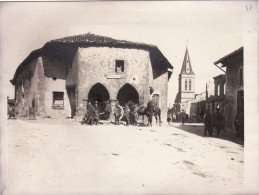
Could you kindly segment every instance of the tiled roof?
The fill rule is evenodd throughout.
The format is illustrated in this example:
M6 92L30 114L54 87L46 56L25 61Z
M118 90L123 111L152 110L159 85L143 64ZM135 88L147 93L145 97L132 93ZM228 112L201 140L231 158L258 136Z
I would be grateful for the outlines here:
M96 46L100 45L101 46L127 46L142 47L157 48L157 47L153 45L135 42L128 41L122 40L117 40L109 37L92 34L90 32L86 34L74 35L76 36L70 36L58 39L53 40L47 43L47 44L58 43L70 43L87 44L92 45L90 44L95 44Z
M101 36L89 33L85 34L66 37L52 40L46 43L41 49L35 50L19 65L13 78L10 82L14 85L19 74L23 69L23 67L33 59L42 55L43 54L47 54L50 50L50 54L54 50L56 54L58 49L66 50L66 48L89 47L107 47L124 48L141 49L150 52L151 61L155 66L159 73L163 69L167 68L173 69L173 67L158 48L153 45L141 43L122 40L117 40L109 37ZM67 56L67 53L64 55Z

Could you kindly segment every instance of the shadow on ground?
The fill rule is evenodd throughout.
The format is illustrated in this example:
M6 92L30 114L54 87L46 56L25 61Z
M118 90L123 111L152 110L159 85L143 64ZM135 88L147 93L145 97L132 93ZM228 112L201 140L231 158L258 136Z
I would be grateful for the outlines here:
M190 133L206 138L208 135L205 137L204 134L204 125L200 123L196 123L198 124L193 124L175 125L171 125L174 126L176 128L180 129L189 133ZM235 135L230 135L226 133L224 129L220 131L220 133L219 138L216 137L216 132L217 132L215 128L214 128L212 137L216 138L219 139L226 140L242 145L240 146L244 146L244 141L242 141L238 139L236 139Z

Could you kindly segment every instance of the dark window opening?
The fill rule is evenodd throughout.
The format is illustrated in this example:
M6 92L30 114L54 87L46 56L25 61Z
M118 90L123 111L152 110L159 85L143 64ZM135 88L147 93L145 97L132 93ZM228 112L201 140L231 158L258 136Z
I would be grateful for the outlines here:
M57 108L57 109L61 108L60 109L64 108L64 92L53 92L53 108Z
M191 90L191 80L189 80L189 90Z
M124 72L124 61L122 60L116 60L115 72L121 73L119 72Z
M185 90L187 90L187 78L185 81Z
M53 77L54 82L57 78L55 77Z

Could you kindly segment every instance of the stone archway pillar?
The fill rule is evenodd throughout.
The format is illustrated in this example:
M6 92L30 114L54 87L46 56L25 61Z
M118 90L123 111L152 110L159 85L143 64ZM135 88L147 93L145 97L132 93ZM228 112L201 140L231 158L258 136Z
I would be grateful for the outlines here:
M117 100L118 99L110 99L111 112L110 115L110 121L114 121L113 122L115 121L114 112L115 107Z

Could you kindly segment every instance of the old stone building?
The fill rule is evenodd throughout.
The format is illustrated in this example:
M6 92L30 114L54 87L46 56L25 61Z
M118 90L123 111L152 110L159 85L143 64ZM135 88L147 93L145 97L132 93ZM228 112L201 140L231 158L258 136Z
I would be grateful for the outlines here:
M226 67L226 83L225 88L221 89L221 95L225 90L225 127L226 131L230 133L235 134L235 129L234 122L236 114L241 111L244 110L244 99L243 78L243 47L242 47L220 59L213 63L216 65L221 64L222 67Z
M179 84L178 88L178 92L175 99L175 103L174 106L178 112L181 110L186 110L189 102L195 99L195 74L193 71L189 55L188 49L186 46L186 50L183 62L181 71L179 75L178 84Z
M104 101L111 100L112 109L117 99L122 106L130 100L136 103L143 102L147 104L151 97L155 97L164 117L166 116L167 106L168 81L172 73L172 66L156 46L146 44L120 40L116 40L108 37L100 36L88 33L88 34L67 37L50 41L45 44L42 48L34 51L19 65L11 82L15 87L15 97L16 111L19 116L27 116L30 110L34 110L37 116L57 118L73 117L76 116L80 118L85 112L87 101L93 102L98 101L101 108Z

